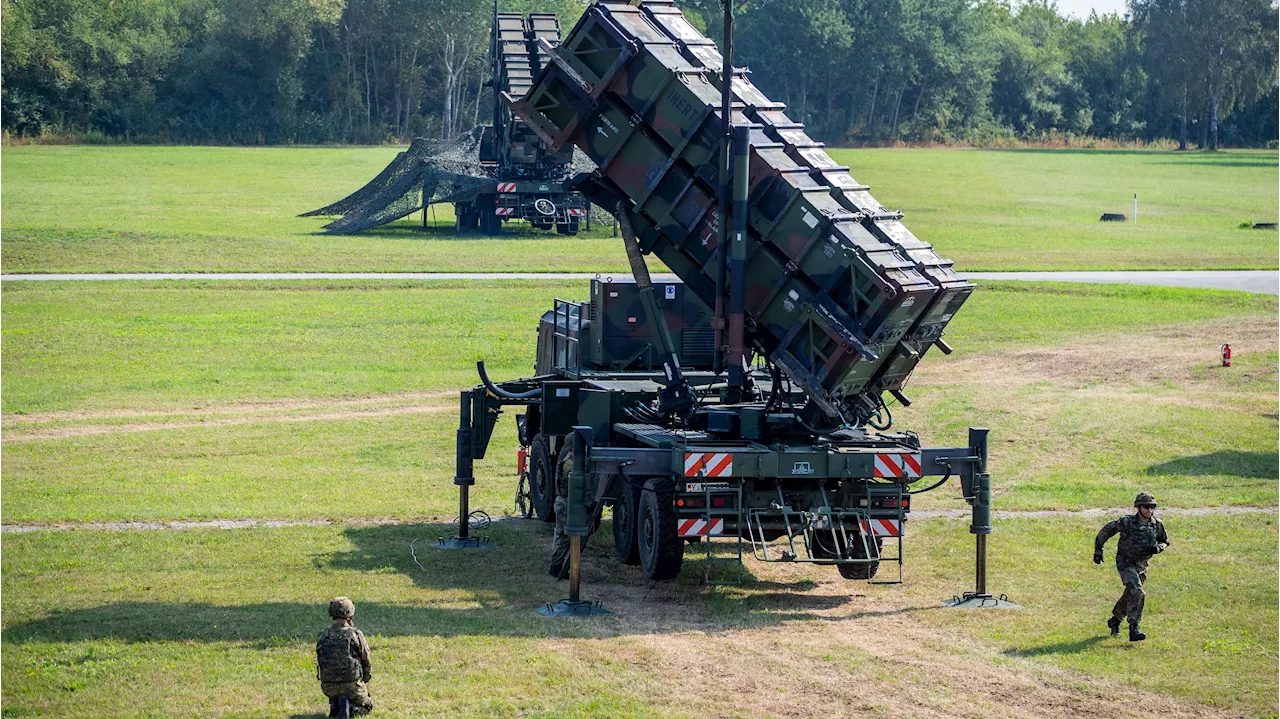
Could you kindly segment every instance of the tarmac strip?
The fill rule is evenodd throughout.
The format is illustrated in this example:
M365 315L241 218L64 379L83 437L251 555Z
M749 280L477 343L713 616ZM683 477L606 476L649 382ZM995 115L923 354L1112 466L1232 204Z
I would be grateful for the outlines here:
M96 273L74 274L0 274L0 281L154 281L177 280L228 281L241 280L400 280L445 281L578 280L598 278L628 277L629 273L506 273L390 272L382 273L360 272L233 272L229 273ZM1021 272L960 272L967 279L1148 285L1236 290L1262 294L1280 295L1280 272L1272 270L1236 271L1105 271ZM676 278L673 274L653 275L656 282L671 282Z
M108 522L10 523L0 525L0 533L13 534L59 531L98 531L111 532L134 531L175 531L209 529L245 529L330 526L405 526L417 524L435 524L442 527L453 522L452 518L444 520L430 519L349 518L337 520L323 519L281 520L258 519L194 520ZM1129 513L1133 510L1127 507L1108 509L1062 510L999 510L993 512L993 519L1024 519L1112 517ZM1277 514L1279 507L1223 506L1219 507L1171 508L1158 510L1160 515L1187 516L1260 514ZM910 513L911 519L969 519L972 513L967 509L949 510L915 510ZM536 521L511 516L494 518L492 522L513 522Z

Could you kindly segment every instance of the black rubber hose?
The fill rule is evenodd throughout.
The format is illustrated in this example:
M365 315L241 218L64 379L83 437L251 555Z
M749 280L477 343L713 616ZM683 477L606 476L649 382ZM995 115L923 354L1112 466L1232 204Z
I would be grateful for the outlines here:
M936 489L946 483L952 477L952 470L949 464L948 466L948 470L946 475L936 483L926 488L918 490L912 490L907 492L908 495L918 494L930 491Z
M477 361L477 370L483 385L490 392L501 399L518 400L537 398L542 397L542 388L537 388L525 392L515 393L504 390L495 385L488 376L483 361Z

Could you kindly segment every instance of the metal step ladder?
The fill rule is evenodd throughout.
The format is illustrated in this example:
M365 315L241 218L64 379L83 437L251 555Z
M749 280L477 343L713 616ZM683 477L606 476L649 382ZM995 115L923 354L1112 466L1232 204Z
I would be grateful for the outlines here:
M868 485L865 507L835 508L831 506L825 489L821 490L822 506L813 511L792 510L781 487L777 486L778 500L770 507L749 510L747 522L753 555L757 560L767 562L796 562L842 564L868 564L889 561L898 563L898 577L897 581L867 580L875 584L902 584L902 535L901 488L897 485ZM884 556L875 539L877 535L874 523L884 518L872 518L871 509L875 501L883 502L891 496L897 503L897 552L895 556ZM787 548L779 552L765 541L764 520L782 518ZM852 549L856 546L863 549L859 558ZM822 550L815 555L814 547ZM798 547L796 537L802 539Z
M743 559L744 555L742 531L743 480L730 480L732 486L725 488L713 488L709 483L704 486L704 514L707 530L704 540L706 564L704 570L704 582L708 585L716 586L727 585L740 585L743 579L744 571ZM724 538L727 535L715 535L711 533L712 521L715 517L722 519L727 523L731 518L735 528L734 535L725 541L715 542L717 536ZM713 565L734 564L736 571L733 579L713 579ZM732 507L713 507L713 497L732 499ZM729 544L732 541L731 556L715 556L715 549Z

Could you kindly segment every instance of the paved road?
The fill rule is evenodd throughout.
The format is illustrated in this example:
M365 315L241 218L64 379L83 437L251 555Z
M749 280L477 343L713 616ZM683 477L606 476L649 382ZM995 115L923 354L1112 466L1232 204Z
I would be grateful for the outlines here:
M0 281L35 281L224 280L411 280L431 281L462 280L576 280L605 276L625 276L625 273L411 273L405 272L383 273L336 272L332 273L122 273L80 274L0 274ZM1115 271L1111 272L981 272L963 273L966 277L982 280L999 280L1095 283L1113 283L1223 289L1275 295L1280 295L1280 271ZM654 275L656 281L672 281L673 275Z

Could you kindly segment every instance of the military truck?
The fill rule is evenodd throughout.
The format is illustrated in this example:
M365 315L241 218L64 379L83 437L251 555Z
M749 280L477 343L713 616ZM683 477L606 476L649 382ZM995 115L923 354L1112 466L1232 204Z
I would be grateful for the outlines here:
M902 543L914 495L957 477L973 509L981 559L990 528L986 429L971 428L966 447L925 447L911 431L894 431L889 401L910 405L903 389L913 369L932 348L950 353L942 332L974 288L856 181L792 120L688 22L670 0L595 2L560 44L538 43L550 62L524 95L504 94L504 101L553 153L576 145L599 169L574 181L589 200L616 213L633 277L593 279L587 301L557 299L539 322L534 377L494 382L479 363L481 385L461 393L456 482L460 489L461 537L466 539L474 460L484 457L500 414L514 407L520 447L516 466L528 480L530 513L543 521L555 520L555 494L566 495L566 532L573 539L575 576L581 545L610 510L616 557L657 581L680 573L688 541L706 544L706 581L727 581L718 559L737 565L748 551L758 560L833 564L845 578L871 580L885 561L896 565L901 582ZM657 256L678 278L653 280L643 256Z
M534 132L499 100L500 94L524 95L532 86L534 77L549 63L549 57L539 47L539 42L553 48L560 40L560 27L556 15L549 13L498 13L496 3L489 50L494 74L489 82L495 89L493 124L484 127L480 145L480 161L495 182L474 188L453 199L458 231L478 229L485 234L497 234L507 220L525 220L538 229L549 230L554 227L561 234L576 235L586 219L588 204L580 193L567 191L562 180L570 173L573 156L572 147L552 151L542 143Z

